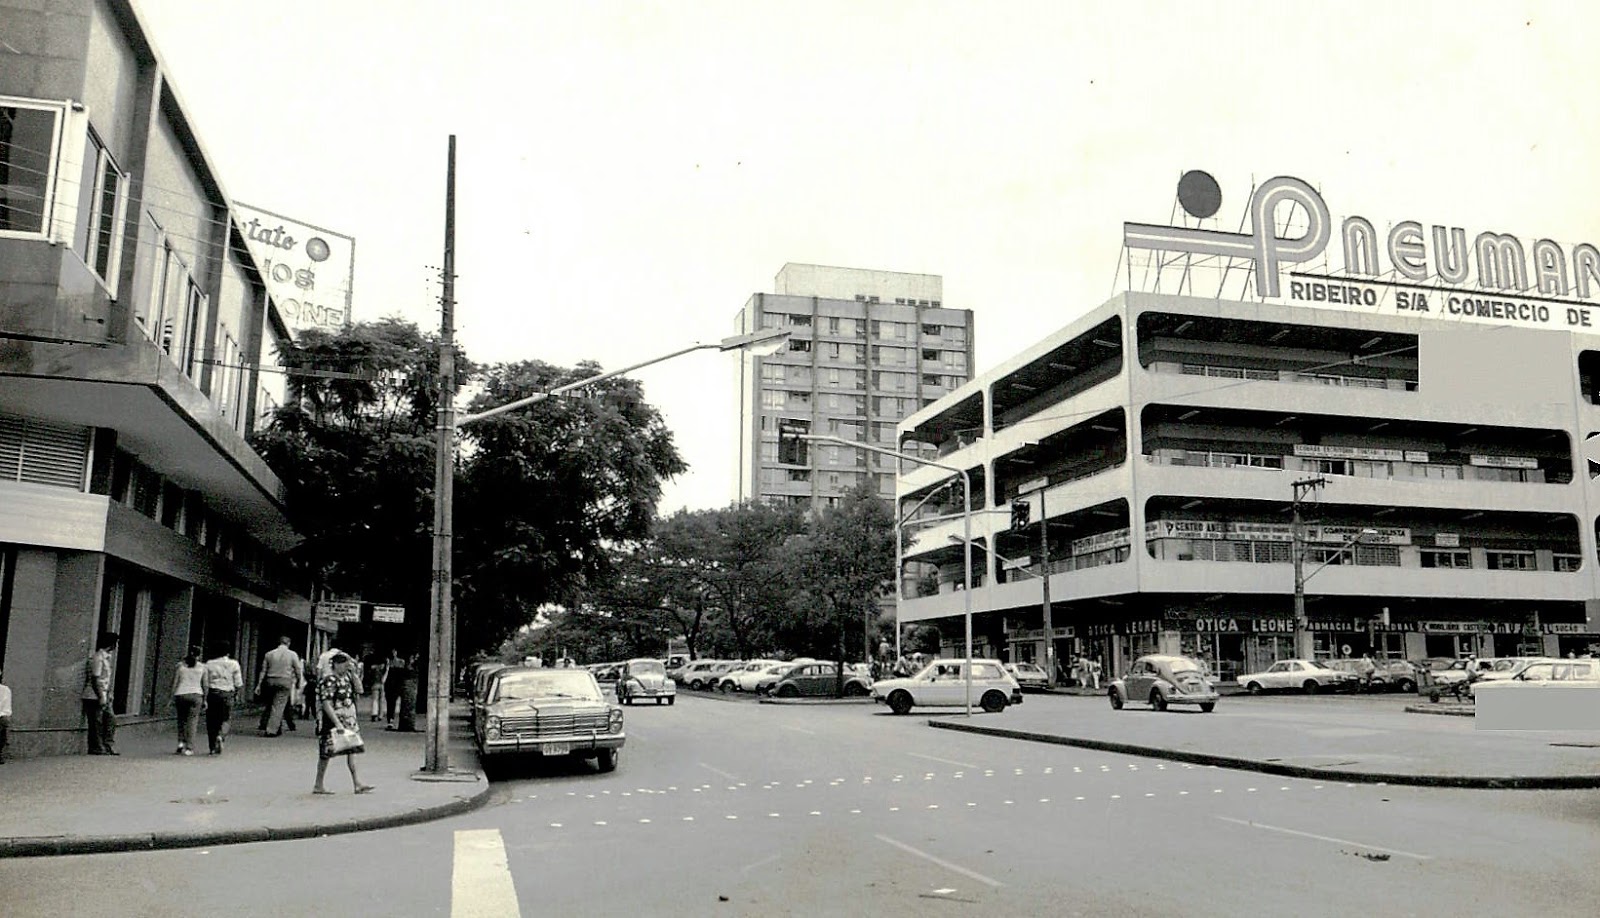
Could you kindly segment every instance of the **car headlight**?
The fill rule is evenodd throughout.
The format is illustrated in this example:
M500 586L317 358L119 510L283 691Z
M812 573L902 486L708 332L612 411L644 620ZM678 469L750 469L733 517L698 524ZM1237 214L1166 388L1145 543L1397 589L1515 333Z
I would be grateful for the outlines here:
M610 712L609 727L609 732L616 733L622 731L623 721L623 712L619 709L612 709Z
M497 716L491 716L487 719L486 730L486 737L489 739L499 739L501 732L501 719Z

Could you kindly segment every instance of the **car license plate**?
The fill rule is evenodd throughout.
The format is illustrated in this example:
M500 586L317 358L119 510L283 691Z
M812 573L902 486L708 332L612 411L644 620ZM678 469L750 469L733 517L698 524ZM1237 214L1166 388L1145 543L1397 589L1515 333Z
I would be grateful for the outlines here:
M571 750L571 744L566 742L561 742L557 743L546 743L542 744L542 753L545 755L563 755L570 754Z

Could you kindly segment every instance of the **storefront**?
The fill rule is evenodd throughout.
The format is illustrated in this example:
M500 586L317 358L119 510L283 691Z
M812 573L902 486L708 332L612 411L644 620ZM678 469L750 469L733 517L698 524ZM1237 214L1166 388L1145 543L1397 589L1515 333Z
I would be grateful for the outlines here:
M1046 661L1045 631L1041 628L1031 629L1015 629L1006 634L1008 654L1005 662L1027 662L1044 666ZM1071 626L1057 626L1052 629L1056 661L1059 666L1068 671L1078 652L1075 628Z
M1122 622L1116 623L1116 667L1113 671L1118 677L1127 672L1133 661L1144 655L1160 652L1160 639L1165 623L1158 619L1149 619Z
M1484 656L1494 656L1487 648L1490 643L1489 624L1481 621L1435 621L1420 622L1424 640L1423 653L1428 657L1440 657L1457 658L1473 654Z
M1373 651L1373 639L1369 622L1350 619L1313 619L1308 621L1306 626L1312 637L1313 655L1315 659L1358 658L1370 654L1376 657Z
M1600 656L1600 632L1596 632L1591 625L1580 623L1545 623L1540 630L1547 636L1543 653L1560 657L1589 655Z

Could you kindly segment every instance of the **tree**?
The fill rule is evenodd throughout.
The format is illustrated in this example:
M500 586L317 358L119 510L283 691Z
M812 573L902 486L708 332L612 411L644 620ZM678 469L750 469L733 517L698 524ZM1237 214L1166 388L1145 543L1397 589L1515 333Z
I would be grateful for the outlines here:
M837 690L842 694L848 635L862 636L874 631L870 624L878 618L878 601L886 582L892 578L894 562L894 533L892 511L868 484L860 484L842 495L837 506L826 508L811 518L806 534L794 542L801 595L812 597L815 603L802 603L802 610L808 615L814 606L822 613L818 622L805 619L805 627L836 648L838 661Z

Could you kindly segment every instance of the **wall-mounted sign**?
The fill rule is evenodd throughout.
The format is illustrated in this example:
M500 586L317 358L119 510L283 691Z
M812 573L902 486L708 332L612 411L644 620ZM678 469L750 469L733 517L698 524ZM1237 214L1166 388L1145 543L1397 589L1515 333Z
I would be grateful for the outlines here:
M1302 457L1340 459L1351 459L1375 461L1407 461L1405 450L1310 444L1295 444L1293 448L1294 455Z
M1227 526L1227 538L1232 540L1255 541L1290 542L1293 538L1292 525L1287 523L1230 522Z
M1250 620L1252 633L1261 634L1292 634L1295 630L1293 618L1257 618Z
M1227 533L1225 523L1215 521L1174 520L1162 519L1152 524L1157 528L1153 537L1168 538L1185 538L1224 539ZM1147 526L1147 536L1151 535Z
M1469 455L1470 465L1480 467L1524 469L1537 469L1539 465L1538 460L1530 457L1509 456Z
M404 622L405 616L405 607L398 605L373 605L373 621L381 623L392 623L399 624Z
M1423 632L1436 633L1475 633L1485 630L1484 623L1475 621L1425 621L1421 623Z
M1306 541L1311 542L1341 543L1359 540L1361 545L1412 545L1411 529L1404 527L1369 527L1336 525L1312 525L1306 527ZM1376 529L1374 533L1366 533L1366 529Z
M1543 628L1544 633L1555 635L1585 635L1594 634L1600 630L1592 627L1585 623L1544 623Z
M313 327L333 334L350 323L355 239L351 237L282 216L263 209L234 202L235 216L244 234L246 245L264 278L268 292L293 337Z
M1423 451L1405 450L1403 453L1404 461L1418 463L1428 463L1430 460L1430 453Z
M1588 242L1566 247L1548 238L1536 238L1530 247L1519 237L1496 231L1481 231L1469 236L1466 228L1397 221L1382 235L1366 217L1348 216L1336 229L1342 264L1329 264L1321 273L1287 269L1326 258L1336 230L1330 209L1320 193L1308 183L1292 176L1278 176L1259 184L1248 201L1249 232L1238 233L1194 227L1124 223L1124 245L1130 249L1220 257L1225 267L1244 261L1258 297L1399 314L1430 314L1445 319L1559 329L1595 327L1594 301L1600 300L1600 250ZM1154 290L1165 290L1161 258L1153 260L1156 270L1144 275ZM1169 259L1178 269L1189 271L1190 259ZM1130 258L1129 279L1135 276Z
M320 602L315 604L315 613L317 618L328 621L343 622L359 622L361 603L357 601L336 601L332 602Z
M1460 544L1459 534L1453 533L1436 533L1434 536L1434 543L1436 547L1447 548L1458 548Z
M1071 541L1070 550L1073 555L1080 555L1130 544L1130 527L1123 527L1119 529L1100 533Z
M1306 626L1306 630L1316 632L1354 633L1367 631L1366 623L1358 623L1352 620L1309 620Z

